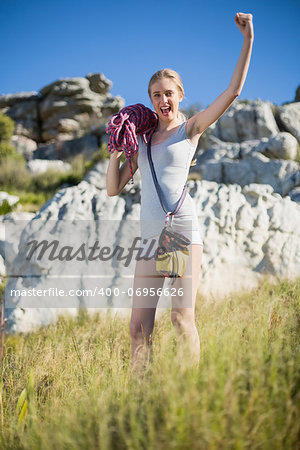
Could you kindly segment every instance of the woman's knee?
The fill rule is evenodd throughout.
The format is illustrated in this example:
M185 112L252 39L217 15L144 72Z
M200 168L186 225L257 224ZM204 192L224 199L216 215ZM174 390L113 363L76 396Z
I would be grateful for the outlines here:
M149 340L149 338L153 330L153 326L146 325L138 321L132 321L130 322L129 331L131 339L136 340L142 340L146 339Z
M183 331L187 329L188 329L195 324L194 315L191 309L183 310L179 310L173 309L171 312L171 321L174 327L178 329Z

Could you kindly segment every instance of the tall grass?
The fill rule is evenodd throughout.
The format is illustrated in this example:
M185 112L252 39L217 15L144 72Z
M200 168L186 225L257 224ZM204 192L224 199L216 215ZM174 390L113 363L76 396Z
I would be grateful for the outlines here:
M179 351L169 311L156 321L153 338L153 358L143 373L135 372L130 369L129 319L90 315L84 310L74 319L61 316L57 323L40 329L27 335L7 335L0 380L0 448L8 449L231 449L297 449L299 440L299 395L300 377L299 373L300 351L299 333L300 311L300 280L271 284L266 278L257 289L237 295L227 296L225 300L208 302L199 295L196 310L196 321L201 343L201 359L198 367L191 367Z

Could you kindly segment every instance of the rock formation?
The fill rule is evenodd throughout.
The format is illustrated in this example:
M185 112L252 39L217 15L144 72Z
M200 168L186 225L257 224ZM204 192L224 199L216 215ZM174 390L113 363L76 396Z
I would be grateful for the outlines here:
M38 92L23 92L16 94L9 94L0 96L0 110L15 121L15 130L12 143L27 159L65 159L78 153L85 152L86 147L92 148L93 152L98 147L102 136L105 132L105 125L111 115L119 111L124 105L124 100L119 96L114 97L109 92L113 83L100 73L90 73L86 77L68 78L63 78L53 82L43 88ZM75 150L70 152L70 145ZM89 158L91 150L86 154Z

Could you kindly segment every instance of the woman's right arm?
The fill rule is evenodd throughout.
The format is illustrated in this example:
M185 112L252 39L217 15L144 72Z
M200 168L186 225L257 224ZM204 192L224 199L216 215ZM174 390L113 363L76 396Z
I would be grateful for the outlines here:
M114 196L119 195L131 177L128 160L126 160L119 169L120 162L120 158L123 152L114 151L111 155L107 171L106 178L106 188L108 196ZM132 164L132 171L134 175L138 167L137 158L139 153L137 153L131 158Z

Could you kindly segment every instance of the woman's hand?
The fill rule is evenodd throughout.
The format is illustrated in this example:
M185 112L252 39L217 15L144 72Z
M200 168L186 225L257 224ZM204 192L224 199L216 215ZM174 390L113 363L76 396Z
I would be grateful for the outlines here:
M118 159L122 156L123 152L122 150L121 152L121 148L118 148L117 152L116 149L111 155L111 159Z
M241 32L244 36L245 38L254 39L253 24L252 20L253 18L252 14L236 13L235 17L234 18L236 24Z

